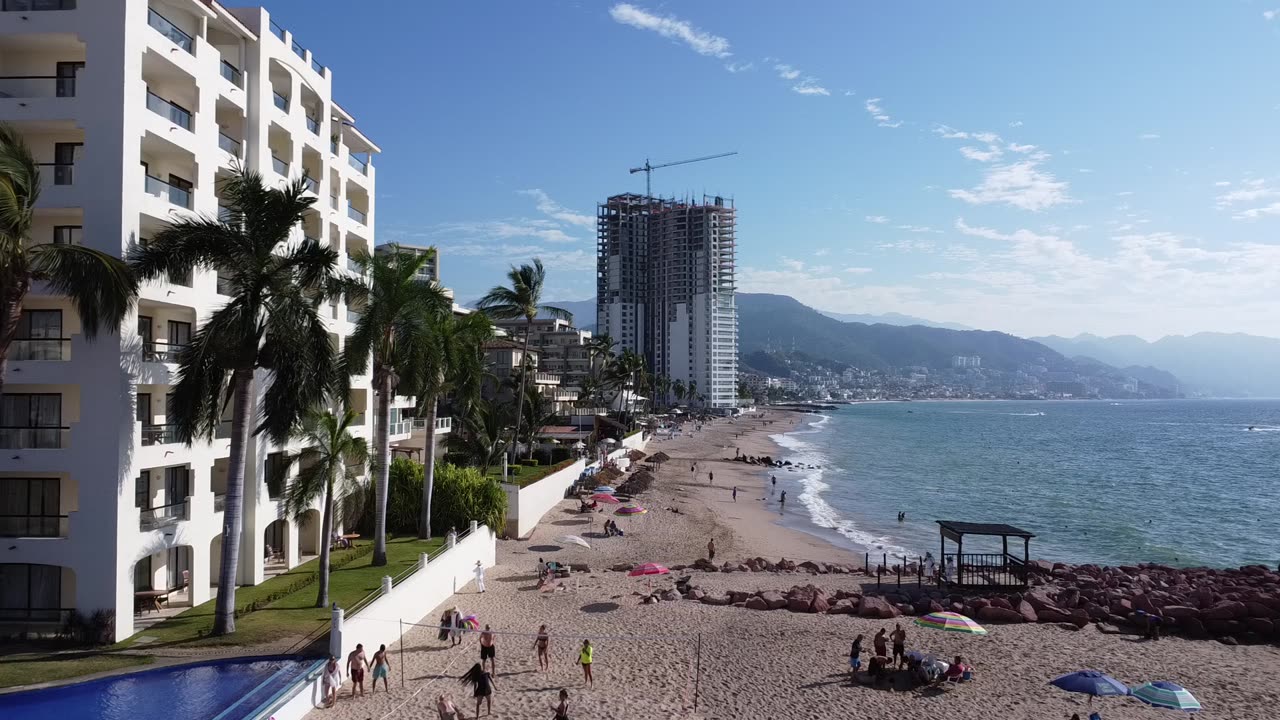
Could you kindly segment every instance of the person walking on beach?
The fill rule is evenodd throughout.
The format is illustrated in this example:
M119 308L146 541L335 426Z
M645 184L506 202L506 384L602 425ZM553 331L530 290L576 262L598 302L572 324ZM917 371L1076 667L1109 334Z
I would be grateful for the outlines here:
M493 677L490 673L484 671L480 664L476 664L459 680L463 685L471 685L474 697L476 701L475 717L479 718L480 704L484 702L487 714L492 714L492 696L496 687Z
M851 681L855 678L857 672L861 666L860 655L862 651L863 634L858 634L855 638L851 646L849 657L849 662Z
M389 692L389 662L388 655L385 644L381 644L378 651L375 652L372 662L372 683L371 694L376 692L377 681L381 678L384 683L384 691Z
M773 496L776 491L777 480L776 479L776 475L771 476L771 484L770 495Z
M709 561L714 561L715 553L715 547L714 538L711 538L708 543L707 548Z
M565 689L560 689L558 698L559 700L558 704L552 707L554 713L553 720L569 720L569 692Z
M886 633L886 629L882 628L876 633L873 639L873 646L876 657L888 657Z
M738 489L737 486L733 486L732 492L732 496L733 502L737 503L736 502L738 493Z
M480 560L477 560L474 567L473 572L476 582L478 593L485 593L485 572Z
M480 649L481 665L483 669L486 660L489 662L492 674L496 675L496 651L494 634L491 630L490 625L486 624L484 630L480 636Z
M539 627L534 646L537 651L537 657L540 670L545 671L549 671L549 635L547 631L547 625L544 624Z
M338 659L334 656L330 656L329 660L324 669L322 679L322 684L323 696L322 703L325 708L331 707L336 703L338 692L343 682L341 672L338 663Z
M367 661L362 644L357 644L356 648L349 655L347 661L347 672L352 681L352 693L351 697L355 698L358 687L360 696L364 695L363 681L367 667Z
M785 490L781 492L780 499L780 512L785 508L786 492Z
M714 473L710 471L709 471L708 475L709 481L709 485L713 485L714 483Z
M907 664L908 659L905 650L905 645L906 633L899 622L890 637L893 643L893 654L892 658L897 666L901 667Z
M584 639L578 658L574 663L581 665L583 669L585 681L589 688L593 686L592 670L593 654L594 649L589 639Z

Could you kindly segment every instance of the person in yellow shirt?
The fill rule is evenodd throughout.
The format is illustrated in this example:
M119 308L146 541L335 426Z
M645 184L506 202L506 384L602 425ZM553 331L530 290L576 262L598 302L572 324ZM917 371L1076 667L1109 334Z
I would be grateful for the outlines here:
M584 678L589 688L592 687L593 681L592 675L593 647L589 639L584 639L582 647L580 651L579 657L574 664L580 664L584 672Z

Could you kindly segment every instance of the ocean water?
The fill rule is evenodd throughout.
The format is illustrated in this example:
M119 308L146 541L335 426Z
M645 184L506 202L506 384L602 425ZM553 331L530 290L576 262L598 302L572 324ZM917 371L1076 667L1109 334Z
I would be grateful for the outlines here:
M949 402L871 403L848 406L800 422L795 430L773 436L791 461L821 466L815 470L777 471L778 487L788 493L783 522L859 551L910 557L940 550L936 520L1007 523L1033 532L1031 558L1111 564L1146 562L1224 567L1255 563L1277 566L1280 553L1280 401L1181 401ZM999 551L999 538L986 543L965 541L966 552ZM906 522L896 522L899 510L908 513Z

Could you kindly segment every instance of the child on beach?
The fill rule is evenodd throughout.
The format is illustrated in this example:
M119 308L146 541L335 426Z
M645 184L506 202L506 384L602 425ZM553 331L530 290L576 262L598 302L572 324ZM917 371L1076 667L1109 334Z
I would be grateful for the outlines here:
M593 684L592 671L591 667L593 659L593 648L589 639L584 639L582 647L578 658L574 663L581 665L583 669L585 681L590 688Z

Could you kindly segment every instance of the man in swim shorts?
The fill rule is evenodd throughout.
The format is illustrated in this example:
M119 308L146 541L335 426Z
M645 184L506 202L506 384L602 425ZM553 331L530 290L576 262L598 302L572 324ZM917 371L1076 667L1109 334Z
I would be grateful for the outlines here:
M352 683L352 697L355 697L357 688L359 689L359 693L362 697L364 694L363 682L368 663L363 648L362 644L357 644L356 649L349 654L347 662L347 671Z
M377 652L374 654L372 662L372 684L371 693L376 692L377 680L382 679L384 683L384 690L389 692L389 662L388 655L385 644L382 644Z
M490 625L486 624L484 630L480 635L480 650L481 664L482 670L487 660L491 668L491 674L496 675L496 655L495 638Z

